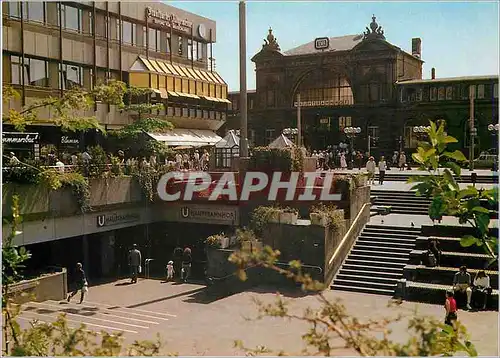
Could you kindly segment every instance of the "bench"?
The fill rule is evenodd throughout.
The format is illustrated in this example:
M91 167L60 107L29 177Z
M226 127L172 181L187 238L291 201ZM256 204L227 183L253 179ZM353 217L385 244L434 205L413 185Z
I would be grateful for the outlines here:
M403 273L405 279L412 281L435 283L443 284L451 286L453 283L454 274L459 271L459 268L451 267L429 267L422 265L405 265ZM493 289L498 289L498 271L486 270L486 274L490 277L490 283ZM473 281L479 269L468 269L468 271L471 275Z
M443 284L435 284L410 281L406 281L406 300L439 304L444 305L446 291L452 288L452 286ZM489 300L487 308L498 310L498 297L499 293L498 289L493 290ZM456 298L458 307L463 307L465 303L465 299L464 294L459 294Z
M486 254L469 253L448 251L441 251L441 259L440 266L459 267L463 265L467 266L469 268L478 269L482 269L486 267L488 263L492 261L492 257ZM422 264L426 258L426 250L412 250L410 253L410 260L409 264L418 265ZM498 268L498 263L497 266L492 268Z

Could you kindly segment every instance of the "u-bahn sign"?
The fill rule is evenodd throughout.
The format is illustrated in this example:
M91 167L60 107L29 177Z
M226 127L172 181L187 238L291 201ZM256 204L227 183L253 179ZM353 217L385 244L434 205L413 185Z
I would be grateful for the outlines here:
M329 38L327 37L319 37L321 38L316 38L314 41L314 45L316 50L324 50L329 48Z

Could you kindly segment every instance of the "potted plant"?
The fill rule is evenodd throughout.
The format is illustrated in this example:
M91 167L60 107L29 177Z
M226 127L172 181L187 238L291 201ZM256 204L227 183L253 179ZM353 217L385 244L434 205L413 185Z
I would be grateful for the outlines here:
M287 224L296 224L298 219L298 210L296 209L287 207L280 212L280 223Z
M330 212L335 210L337 206L330 205L326 205L322 203L319 204L312 207L310 213L310 217L311 225L324 226L322 227L328 226L329 222Z
M205 241L206 244L208 248L220 249L224 249L229 247L229 245L230 241L228 237L222 233L220 234L212 235L208 237Z

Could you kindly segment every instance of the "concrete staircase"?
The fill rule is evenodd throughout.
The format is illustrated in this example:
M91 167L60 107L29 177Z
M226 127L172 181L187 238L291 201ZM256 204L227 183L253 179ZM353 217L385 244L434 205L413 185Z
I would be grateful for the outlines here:
M406 182L410 176L414 176L417 174L414 174L410 171L399 172L399 169L392 169L386 172L384 181L389 181ZM477 183L488 184L497 184L499 181L499 176L497 172L491 172L491 174L482 174L477 176ZM458 183L472 183L471 176L467 170L462 170L462 176L456 179ZM375 180L378 181L378 173L375 173Z
M417 197L414 191L403 191L375 190L371 189L371 196L375 198L372 200L373 206L391 206L391 213L399 214L422 215L428 215L428 208L431 202L431 200L424 197Z
M415 247L417 237L420 232L419 228L372 225L368 224L358 238L334 280L330 289L386 295L390 296L394 295L397 281L403 277L403 269L409 263L410 253Z

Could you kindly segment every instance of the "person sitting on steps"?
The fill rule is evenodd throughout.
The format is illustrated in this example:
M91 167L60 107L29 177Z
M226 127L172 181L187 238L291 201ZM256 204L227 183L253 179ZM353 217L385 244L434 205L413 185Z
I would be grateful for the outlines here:
M492 289L490 285L490 279L488 275L487 275L483 269L477 273L473 283L474 287L472 288L476 298L474 303L478 306L483 310L485 310L487 306L488 300L492 292Z
M436 260L436 264L433 266L440 266L441 256L441 252L439 243L437 239L435 238L431 238L428 242L428 249L434 256Z
M471 309L470 303L471 303L472 292L471 283L471 275L467 271L467 267L465 266L461 266L459 272L455 273L453 281L453 289L454 293L461 292L466 294L467 300L466 309L469 310Z

